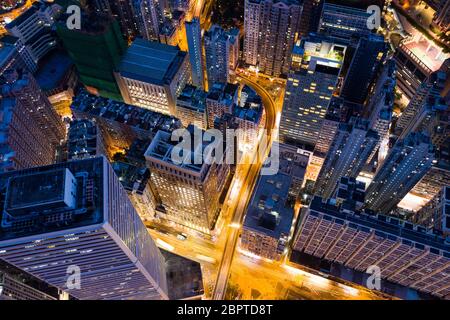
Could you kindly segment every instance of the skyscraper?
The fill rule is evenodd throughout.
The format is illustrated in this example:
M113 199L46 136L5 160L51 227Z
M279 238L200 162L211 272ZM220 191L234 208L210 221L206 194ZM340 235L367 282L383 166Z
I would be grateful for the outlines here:
M324 0L319 25L319 32L330 37L347 41L358 38L371 32L368 28L367 25L371 13L366 10L372 1L347 1L347 5L341 1L332 1ZM362 3L359 6L358 2Z
M291 66L288 76L280 125L280 139L286 143L305 144L314 146L317 141L320 128L332 95L336 87L346 49L346 46L334 43L326 38L314 36L313 37L305 38L294 47Z
M213 25L204 35L204 43L206 59L206 68L208 84L209 89L214 83L218 82L223 83L227 83L229 79L230 61L230 45L228 33L218 25Z
M162 209L156 212L157 217L161 219L171 221L179 225L199 231L206 234L210 234L214 227L221 209L219 199L223 191L231 168L225 159L227 152L223 152L222 156L216 155L216 161L210 150L204 150L209 144L201 141L200 134L208 136L208 131L204 132L192 125L187 128L189 134L188 138L183 136L183 145L178 145L178 142L171 140L171 134L159 130L145 153L147 164L151 172L151 180L161 201ZM182 159L173 159L175 154ZM205 142L209 138L203 137Z
M2 130L4 134L1 141L2 147L2 170L8 170L25 168L53 163L57 147L65 137L65 128L61 118L53 108L48 99L40 89L36 81L31 74L27 71L21 69L5 71L0 80L0 93L2 97Z
M71 30L68 29L65 21L57 23L57 31L69 55L75 64L79 74L80 80L91 92L109 98L121 101L122 98L114 76L113 71L119 66L120 60L126 49L126 45L123 39L117 22L108 16L96 15L91 16L82 16L81 21L82 25L80 30L75 29Z
M294 241L293 249L310 257L316 258L339 264L351 269L365 273L369 266L376 266L381 270L380 277L391 282L437 296L446 299L450 298L450 289L448 285L448 272L450 260L450 247L445 238L430 233L424 228L405 221L379 214L370 214L365 212L350 210L342 206L338 207L328 202L319 197L315 197L307 209L303 209ZM384 284L381 282L382 289Z
M379 135L373 130L369 129L369 122L361 118L352 118L349 123L341 123L337 132L329 149L317 181L314 187L316 194L325 198L330 198L336 189L338 181L342 177L356 178L360 172L379 141Z
M163 14L161 6L159 0L132 0L133 6L138 28L138 30L143 38L149 40L158 40L160 31L160 25L163 21Z
M425 174L431 167L434 157L434 150L429 137L422 133L412 132L403 139L397 141L393 148L389 152L381 167L378 169L374 178L367 189L366 203L365 204L366 208L383 213L389 213L403 198Z
M185 22L186 35L188 44L188 49L191 68L192 84L202 89L204 88L204 70L203 72L204 64L202 50L202 40L200 22L199 18L195 18L190 21Z
M78 119L71 121L68 132L67 145L67 158L70 160L77 160L95 157L103 155L107 156L100 128L99 127L94 120L82 119Z
M271 76L278 76L288 73L290 66L291 54L299 29L299 23L302 8L298 1L294 0L245 0L244 25L244 59L245 63L259 67L260 71Z
M383 36L369 34L368 36L360 38L357 48L352 60L341 90L340 96L349 101L356 103L362 103L366 100L367 94L374 78L380 67L387 51L387 45L384 40Z
M127 50L115 75L124 100L126 103L138 106L166 114L176 115L176 98L181 92L190 77L188 56L186 52L182 51L177 47L137 38Z
M388 149L389 137L389 131L391 124L393 110L395 98L396 74L396 67L394 59L389 59L384 64L374 86L366 105L365 103L364 113L370 122L369 127L377 132L380 138L379 142L372 155L369 157L368 161L370 163L378 150L378 163L381 163L386 155Z
M260 175L248 207L246 211L241 239L240 247L256 255L273 260L280 260L287 252L286 250L288 246L292 223L294 216L294 204L302 182L308 160L308 156L299 154L296 148L288 145L280 144L277 147L278 152L279 170L277 174L273 175Z
M168 299L168 289L164 259L129 200L126 193L105 157L101 157L12 172L0 175L1 201L4 209L1 213L0 258L62 290L79 299L104 299L108 300L127 299ZM75 269L80 272L80 286L71 286L68 277L73 274ZM21 228L14 227L18 224L22 224Z
M438 71L431 74L427 81L422 84L413 98L402 113L397 122L396 130L399 134L400 138L403 138L411 132L418 131L430 131L428 133L432 138L435 134L439 134L432 125L430 126L439 115L439 114L447 112L448 106L445 101L441 96L441 93L445 86L447 75L442 71Z

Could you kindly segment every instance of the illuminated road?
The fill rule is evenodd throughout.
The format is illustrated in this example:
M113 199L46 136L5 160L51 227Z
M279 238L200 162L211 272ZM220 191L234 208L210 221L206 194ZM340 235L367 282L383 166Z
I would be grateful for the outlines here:
M213 299L218 300L224 299L231 266L239 237L241 224L244 216L245 210L250 199L263 161L265 157L259 157L259 155L267 155L268 148L272 142L272 130L275 126L276 120L276 106L272 98L264 88L247 78L239 76L239 81L254 88L261 97L265 108L266 115L266 119L267 139L262 139L263 143L259 146L265 151L260 153L256 147L252 156L250 156L253 161L249 164L239 165L238 170L242 170L247 171L240 190L236 205L230 208L232 217L231 225L228 227L225 248L219 269L217 281L214 292Z

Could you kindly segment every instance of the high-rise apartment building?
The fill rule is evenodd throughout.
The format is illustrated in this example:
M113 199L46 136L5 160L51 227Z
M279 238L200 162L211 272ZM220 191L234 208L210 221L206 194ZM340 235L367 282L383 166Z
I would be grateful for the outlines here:
M194 18L190 21L185 21L186 37L187 39L189 56L191 68L191 73L192 81L193 85L202 89L204 88L204 65L202 47L202 39L200 21L198 18Z
M443 52L443 49L439 47L430 40L425 37L422 33L418 32L402 40L396 50L394 55L397 65L397 79L398 87L402 93L407 99L412 100L420 89L419 89L422 85L433 72L438 71L446 59L450 57L448 53Z
M21 39L10 35L5 35L0 40L0 75L6 70L12 68L26 68L32 73L37 70L37 65L28 47L24 45Z
M111 10L111 14L116 18L119 24L122 35L127 39L131 39L140 34L139 25L137 21L137 16L135 10L133 6L135 0L107 0L109 4Z
M57 23L57 32L63 43L70 57L73 61L78 71L80 80L90 92L105 97L120 101L122 100L119 88L114 77L114 71L118 66L122 56L126 49L126 45L121 33L117 22L110 17L96 14L92 16L83 15L81 19L81 29L68 30L65 21Z
M133 7L136 21L137 22L138 30L143 38L149 40L158 40L160 31L160 25L163 21L163 14L161 6L159 0L132 0Z
M8 70L4 72L0 80L0 88L2 111L2 163L1 170L8 170L18 169L36 166L50 164L54 161L57 147L65 137L65 128L61 118L53 108L48 99L41 90L32 75L27 71L21 69L17 70Z
M429 137L422 133L416 132L412 132L402 140L398 140L388 154L383 163L377 171L373 180L367 189L366 202L366 208L383 213L389 213L426 173L431 168L434 157L434 149Z
M228 33L218 25L213 25L208 31L204 33L204 43L206 59L206 70L208 83L208 87L212 87L214 83L218 82L221 83L227 83L229 79L230 61L230 49L231 51L230 37Z
M368 92L376 74L377 74L387 52L387 43L385 43L383 36L372 34L367 35L367 36L360 38L342 87L340 93L340 97L355 103L364 103L367 97Z
M177 47L137 38L127 50L115 75L123 98L126 103L138 106L166 114L176 115L176 97L180 94L190 77L189 67L188 54Z
M334 192L341 177L356 178L377 145L379 141L379 137L376 131L369 129L369 122L361 118L352 118L349 123L341 123L334 137L314 187L316 195L326 198L330 198Z
M51 29L60 13L62 8L56 4L40 2L33 3L33 5L7 25L6 28L10 34L20 39L30 53L33 61L35 65L50 51L57 46L56 38L51 31Z
M288 76L280 125L280 139L286 143L303 144L315 146L319 132L331 98L336 88L337 83L346 49L345 46L331 42L326 38L312 36L314 37L304 38L293 49L291 67Z
M345 209L324 201L319 197L315 197L307 209L303 211L299 219L298 230L294 238L293 249L304 254L340 264L348 268L365 273L369 266L377 266L381 271L380 275L382 279L443 298L450 299L449 277L450 247L443 237L428 233L425 228L396 218L378 214L370 214L363 212Z
M171 134L163 131L158 131L145 153L147 164L151 172L151 180L161 201L162 208L156 212L156 217L173 222L179 225L193 229L207 234L211 234L221 209L219 201L221 195L224 190L226 181L230 171L230 167L226 159L227 154L226 149L221 156L212 154L212 148L208 152L206 148L209 144L202 141L202 136L204 141L212 141L209 133L193 126L189 126L181 144L171 140Z
M0 175L1 201L4 209L1 214L0 258L79 299L102 299L106 300L129 299L168 299L168 289L164 259L129 200L125 191L105 157L63 163L7 173ZM80 272L80 286L72 286L69 277L75 270Z
M282 74L287 74L290 68L291 54L299 29L300 18L302 7L298 1L292 0L245 0L244 23L244 31L245 35L244 39L243 58L246 63L251 65L258 66L259 70L264 73L271 76L279 76Z

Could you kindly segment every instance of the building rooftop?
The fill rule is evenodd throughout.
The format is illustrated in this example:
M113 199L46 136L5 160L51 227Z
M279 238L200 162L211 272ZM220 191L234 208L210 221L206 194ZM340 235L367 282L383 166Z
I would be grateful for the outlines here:
M62 51L55 50L45 58L45 60L40 63L40 67L35 75L36 80L43 91L47 91L51 90L55 88L59 85L73 65L72 61L67 54Z
M97 158L61 163L53 165L33 168L0 174L0 241L69 229L103 222L103 175L106 158Z
M244 228L248 228L274 238L280 238L282 234L287 235L289 234L294 214L293 203L289 193L294 179L301 181L304 176L309 157L298 152L297 148L284 144L274 142L270 153L277 152L274 156L278 161L278 173L271 175L260 175L250 203L248 207L244 222ZM267 162L264 166L274 165Z
M97 138L99 133L96 123L94 121L86 119L78 119L71 121L68 133L67 144L68 158L70 159L83 158L87 156L96 156L98 149L98 142Z
M287 201L291 179L289 175L280 172L275 175L260 176L246 213L243 225L245 229L250 229L274 238L280 238L282 234L289 234L293 219L294 211Z
M242 89L240 97L240 101L238 106L233 109L233 115L238 118L256 123L260 123L259 122L262 116L264 110L261 97L249 86L245 85Z
M409 222L392 217L371 212L357 211L351 211L341 210L341 208L326 201L319 197L314 197L309 206L311 216L317 216L319 212L326 214L336 219L335 222L343 224L345 220L349 221L351 227L356 228L361 228L368 232L371 229L375 230L377 236L394 240L398 238L404 238L402 242L420 249L422 249L426 246L430 246L432 251L437 254L441 249L445 257L450 258L450 242L441 236L428 231L425 227L413 224Z
M123 162L113 162L112 166L123 187L128 191L134 191L138 193L138 194L142 194L146 187L150 178L150 170L145 167L139 167L129 163Z
M116 121L138 129L149 131L155 133L159 130L171 131L181 127L180 121L176 118L146 109L101 97L90 94L85 89L80 89L73 99L71 109L87 113L92 116L102 117L103 118Z
M160 85L169 84L182 64L186 56L186 52L180 50L177 46L173 46L137 38L128 49L121 61L119 69L120 74L124 77L141 81Z
M213 88L209 88L207 99L217 101L221 103L222 104L228 105L232 105L234 102L236 96L237 99L237 94L239 90L239 85L235 84L227 83L214 83L212 87Z

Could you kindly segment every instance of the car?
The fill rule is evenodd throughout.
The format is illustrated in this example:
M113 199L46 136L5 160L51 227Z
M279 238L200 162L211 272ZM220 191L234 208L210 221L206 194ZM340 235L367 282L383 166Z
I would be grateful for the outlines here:
M181 240L183 241L187 239L187 235L184 233L180 233L177 235L177 239Z

